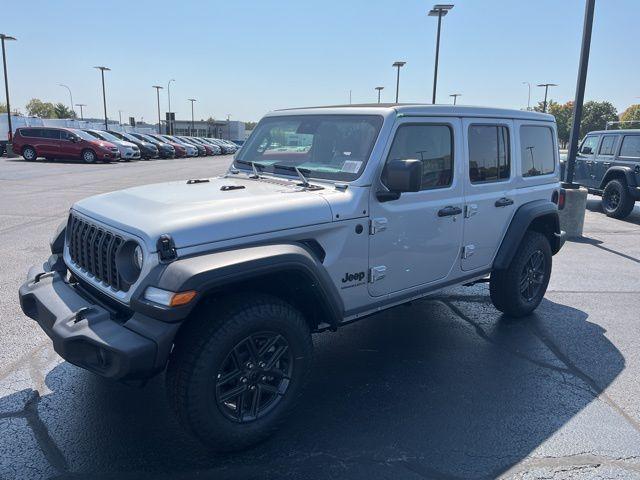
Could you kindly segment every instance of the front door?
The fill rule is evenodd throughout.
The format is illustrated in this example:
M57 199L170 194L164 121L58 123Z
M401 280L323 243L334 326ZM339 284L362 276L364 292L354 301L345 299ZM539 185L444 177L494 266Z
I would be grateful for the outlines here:
M612 166L617 148L619 135L614 134L610 135L603 135L597 154L592 167L592 182L590 186L594 188L600 188L607 170Z
M460 119L417 119L403 118L395 125L392 144L387 147L386 161L397 159L420 159L424 165L421 191L404 193L396 200L382 202L377 199L376 192L384 188L384 170L379 181L372 186L370 214L371 218L369 291L372 296L379 296L442 281L453 274L452 270L458 267L463 228L462 214L464 205L463 186L460 176L460 163L457 158L461 151Z
M489 267L501 242L506 229L517 207L517 193L513 184L512 161L514 157L513 146L513 121L504 119L464 119L463 130L465 135L466 159L468 170L464 176L466 205L464 215L464 229L461 265L465 272Z
M588 135L583 142L576 156L576 160L574 176L574 181L580 185L591 186L593 182L592 174L595 156L599 142L601 136L595 135Z
M81 157L82 149L81 143L77 136L70 132L66 131L61 131L60 152L60 156L64 158L77 158ZM72 139L76 139L76 141L72 141Z

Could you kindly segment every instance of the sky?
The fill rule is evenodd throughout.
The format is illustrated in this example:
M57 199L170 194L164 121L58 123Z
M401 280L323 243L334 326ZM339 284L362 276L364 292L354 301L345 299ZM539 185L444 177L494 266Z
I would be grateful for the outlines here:
M280 108L348 103L350 90L353 103L368 103L377 101L375 86L384 86L382 101L392 101L395 96L395 69L390 65L397 60L407 61L400 78L400 102L431 102L437 19L425 15L434 2L415 0L314 0L152 1L32 0L6 2L0 32L15 36L19 41L7 43L11 107L24 111L29 98L69 104L69 93L59 83L70 86L75 103L85 103L84 116L102 117L100 73L92 67L101 64L113 69L106 73L107 107L110 119L133 117L150 122L158 121L155 85L161 85L161 111L167 111L167 83L171 78L171 103L178 119L191 119L190 98L196 98L195 119L209 118L256 121L266 112ZM563 102L574 99L584 12L584 0L453 0L455 8L443 19L437 102L450 103L450 93L461 93L458 104L526 108L528 89L522 82L531 82L531 105L543 99L544 90L534 85L548 82L560 85L550 90L550 98ZM620 112L640 99L636 25L640 14L640 0L597 0L585 100L610 100Z

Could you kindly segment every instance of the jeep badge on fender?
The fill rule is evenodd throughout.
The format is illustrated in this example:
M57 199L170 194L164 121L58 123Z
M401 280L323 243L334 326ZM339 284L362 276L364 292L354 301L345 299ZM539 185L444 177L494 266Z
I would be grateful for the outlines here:
M259 122L223 177L136 187L87 198L75 203L51 242L51 258L32 267L19 293L22 308L51 338L57 353L71 363L105 377L124 381L145 380L165 371L169 401L186 430L214 450L238 450L260 442L276 430L299 399L312 362L312 332L338 329L341 325L450 286L472 283L489 277L489 293L495 308L512 317L525 317L539 305L548 287L553 257L564 243L558 220L558 205L563 206L555 120L551 115L526 111L442 105L374 105L285 110L270 113Z

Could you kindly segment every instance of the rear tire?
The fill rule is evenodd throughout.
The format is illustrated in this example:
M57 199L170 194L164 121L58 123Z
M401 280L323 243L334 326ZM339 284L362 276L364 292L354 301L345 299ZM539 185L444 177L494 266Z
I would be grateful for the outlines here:
M266 439L278 428L292 410L306 382L312 361L312 345L309 327L301 313L290 305L272 296L255 294L237 296L202 312L180 331L168 365L166 378L169 401L185 429L212 449L222 451L240 450Z
M608 182L603 192L602 199L602 208L606 215L610 217L619 219L626 218L632 211L634 207L634 200L628 192L626 181L621 179L615 179Z
M22 153L23 158L27 161L36 161L37 157L37 153L35 149L31 146L27 146L23 148Z
M550 278L552 266L552 253L548 239L543 234L533 231L528 231L525 235L508 268L504 270L497 270L492 272L490 280L490 293L492 302L497 309L510 316L518 318L528 315L535 310L542 300L546 291Z
M90 164L94 163L97 161L97 157L94 151L89 149L85 149L82 153L82 159L85 163Z

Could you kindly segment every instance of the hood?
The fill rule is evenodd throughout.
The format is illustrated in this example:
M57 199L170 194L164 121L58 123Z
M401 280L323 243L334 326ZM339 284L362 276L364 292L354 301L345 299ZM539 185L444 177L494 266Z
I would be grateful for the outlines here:
M177 248L185 247L293 228L332 222L332 213L328 202L316 192L300 189L296 181L270 178L256 180L241 176L211 178L208 182L187 184L187 180L142 186L95 196L82 200L74 205L73 209L98 221L140 237L146 243L148 251L155 252L157 239L164 234L171 235Z
M122 140L118 140L117 142L115 141L110 142L116 144L119 146L131 148L136 147L136 145L130 142Z
M96 140L88 140L88 142L94 145L99 146L105 148L116 148L117 150L117 146L112 142L99 139L94 139Z

